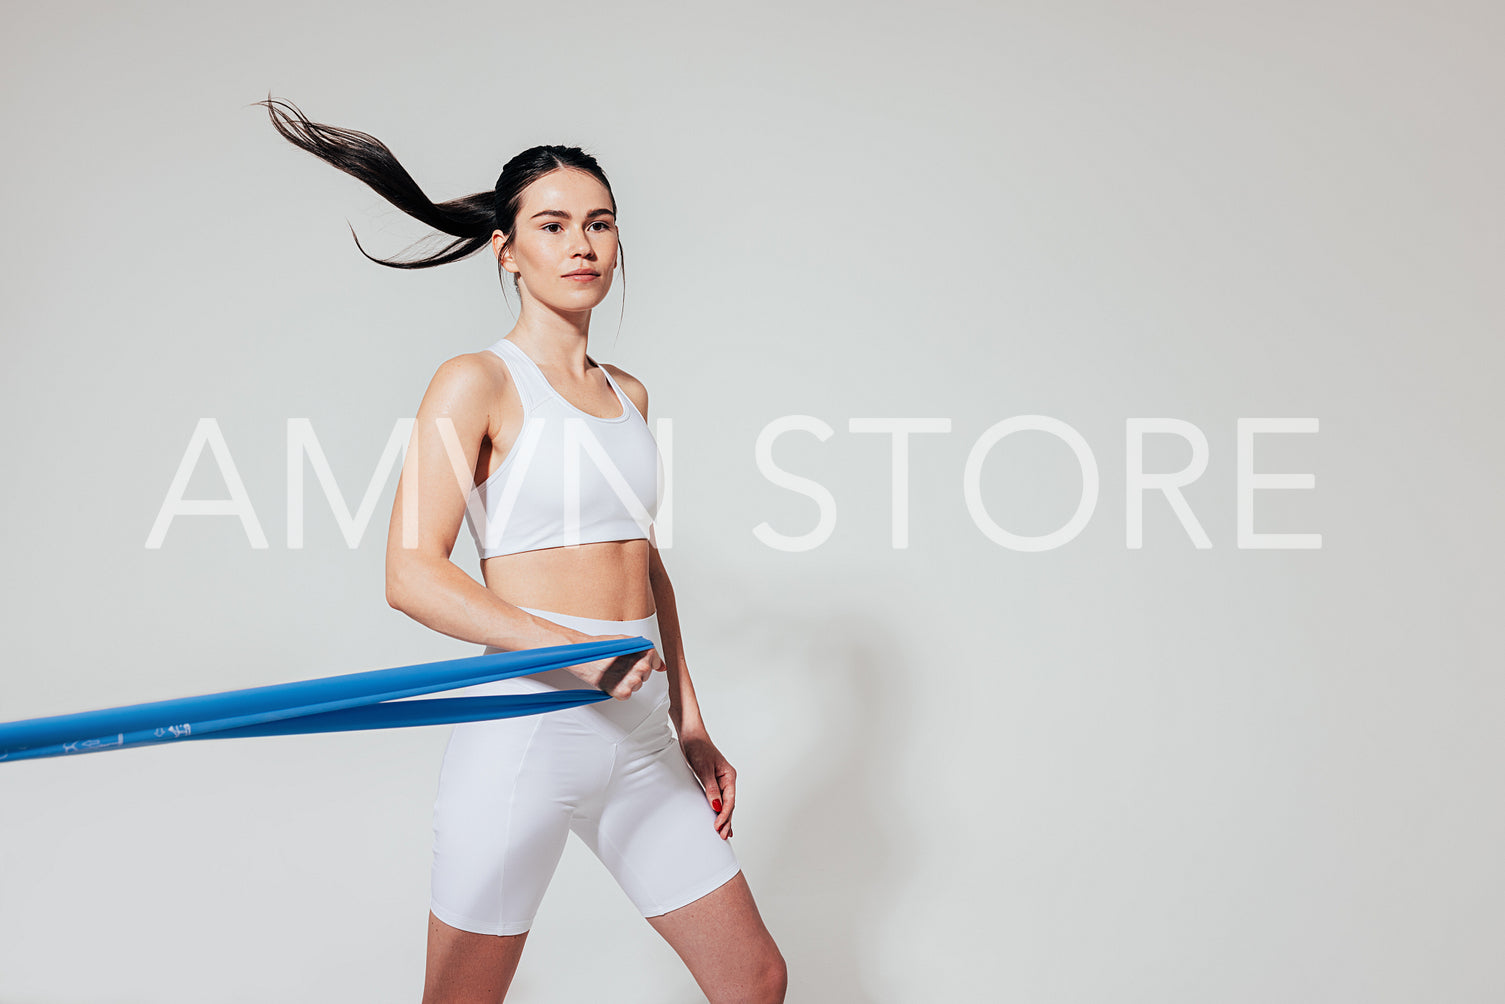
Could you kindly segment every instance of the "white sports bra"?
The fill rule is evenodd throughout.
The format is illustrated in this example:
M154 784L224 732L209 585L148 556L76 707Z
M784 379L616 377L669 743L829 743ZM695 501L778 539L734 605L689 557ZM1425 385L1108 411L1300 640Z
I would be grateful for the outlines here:
M481 558L591 542L653 538L651 529L658 510L664 482L663 460L645 419L605 368L601 367L622 406L622 415L602 419L576 408L559 394L528 355L505 336L488 348L505 362L521 397L524 419L517 440L497 471L470 491L465 516Z

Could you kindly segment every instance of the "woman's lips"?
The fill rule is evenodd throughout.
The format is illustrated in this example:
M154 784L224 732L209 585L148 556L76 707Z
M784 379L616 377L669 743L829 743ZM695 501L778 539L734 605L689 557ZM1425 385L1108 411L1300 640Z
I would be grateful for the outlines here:
M584 273L580 274L572 274L564 276L567 279L584 282L592 281L599 278L599 275Z

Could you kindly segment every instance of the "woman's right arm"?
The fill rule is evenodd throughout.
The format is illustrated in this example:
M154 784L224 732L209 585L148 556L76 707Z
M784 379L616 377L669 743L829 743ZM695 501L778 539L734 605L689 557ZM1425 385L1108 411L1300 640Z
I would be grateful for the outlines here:
M578 641L563 626L552 624L502 600L451 561L482 444L490 428L490 402L496 399L495 380L478 360L461 355L442 363L429 385L417 412L400 476L389 528L386 556L386 595L389 605L434 630L458 639L510 651ZM449 445L461 454L452 459L446 448L443 423L451 423L456 439Z
M491 405L500 398L499 378L477 358L461 355L442 364L431 381L418 410L399 481L390 523L386 557L386 595L389 605L430 628L454 638L507 651L576 643L595 637L539 617L500 598L451 561L483 443L489 434ZM661 659L652 651L568 667L571 673L621 699L629 698L653 670L662 668ZM454 434L446 449L446 425Z

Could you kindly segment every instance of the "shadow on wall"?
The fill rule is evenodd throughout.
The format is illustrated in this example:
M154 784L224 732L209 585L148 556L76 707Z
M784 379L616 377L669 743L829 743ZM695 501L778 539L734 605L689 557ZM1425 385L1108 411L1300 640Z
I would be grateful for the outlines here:
M739 801L759 800L760 808L741 824L762 827L756 859L743 861L761 913L787 961L790 980L788 1003L841 1001L845 1004L870 1004L872 926L884 914L885 892L902 886L897 850L902 836L894 830L904 816L888 806L887 767L903 740L900 701L907 688L897 636L872 616L834 612L811 616L812 607L772 610L764 603L741 611L747 619L715 626L715 652L698 652L695 661L717 666L718 678L738 683L718 684L718 702L737 710L734 729L713 727L713 733L739 771Z

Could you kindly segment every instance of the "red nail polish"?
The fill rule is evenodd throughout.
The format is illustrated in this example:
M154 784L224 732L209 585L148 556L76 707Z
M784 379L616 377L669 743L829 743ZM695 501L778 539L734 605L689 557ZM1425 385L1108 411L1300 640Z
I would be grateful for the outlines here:
M713 799L712 803L712 807L715 812L719 813L722 807L720 799Z

